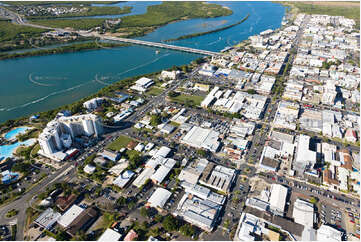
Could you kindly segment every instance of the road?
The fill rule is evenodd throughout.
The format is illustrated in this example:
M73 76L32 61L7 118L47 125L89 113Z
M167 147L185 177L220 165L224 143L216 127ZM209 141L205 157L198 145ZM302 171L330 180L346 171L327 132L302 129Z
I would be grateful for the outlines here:
M337 207L346 211L345 208L348 207L353 207L359 211L359 200L354 198L347 197L337 193L329 191L328 189L324 189L314 185L306 183L307 182L298 181L294 179L283 177L278 176L272 173L266 173L266 176L262 177L268 182L271 183L276 183L285 185L291 188L293 192L298 192L306 195L311 196L317 197L320 201ZM337 199L341 199L350 203L348 204ZM316 190L320 193L315 192L311 192L311 190ZM300 188L300 186L303 187L304 188Z
M26 219L26 211L28 202L33 196L37 195L42 192L45 191L46 187L51 185L63 178L65 175L64 171L68 172L69 171L75 170L70 163L60 169L50 176L49 176L44 179L39 183L32 188L21 197L17 200L13 201L6 205L1 207L0 212L0 224L5 224L14 219L17 218L17 231L16 240L24 240L23 236ZM19 211L18 215L16 217L9 219L5 217L6 213L11 209L15 209Z

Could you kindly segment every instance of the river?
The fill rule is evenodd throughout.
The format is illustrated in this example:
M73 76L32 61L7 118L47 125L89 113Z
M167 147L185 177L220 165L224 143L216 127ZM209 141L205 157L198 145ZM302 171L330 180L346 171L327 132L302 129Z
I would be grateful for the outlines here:
M109 49L94 50L71 53L30 57L0 61L0 80L2 84L0 91L0 122L41 111L47 110L73 102L93 93L111 83L128 77L161 70L176 65L186 64L195 59L201 57L201 55L161 49L159 54L155 53L156 48L141 46L131 46ZM281 26L281 22L286 10L281 4L269 2L215 2L233 9L233 14L229 16L207 19L196 19L181 21L169 24L159 28L155 31L139 39L154 41L161 41L187 34L202 32L222 27L239 21L249 13L249 18L241 24L226 30L194 38L170 42L171 44L196 48L213 51L218 51L227 46L235 44L267 29L275 29ZM131 14L143 14L147 5L153 5L153 3L131 2L133 9ZM129 3L117 3L120 7L129 5Z

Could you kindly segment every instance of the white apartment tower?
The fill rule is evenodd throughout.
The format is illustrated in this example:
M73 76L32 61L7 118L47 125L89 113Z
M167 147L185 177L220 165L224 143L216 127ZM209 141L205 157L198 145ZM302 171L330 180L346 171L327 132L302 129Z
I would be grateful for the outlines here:
M73 140L77 136L82 136L80 135L90 136L94 135L97 137L103 133L102 123L101 118L93 114L85 114L87 115L82 115L66 117L64 116L53 120L48 123L47 126L39 136L38 140L42 150L46 154L51 154L61 150L64 148L70 148Z

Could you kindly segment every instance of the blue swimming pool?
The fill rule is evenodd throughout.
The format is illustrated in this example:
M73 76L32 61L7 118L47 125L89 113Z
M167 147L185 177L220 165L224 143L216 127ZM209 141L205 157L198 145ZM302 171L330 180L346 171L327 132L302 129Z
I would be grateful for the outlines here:
M4 138L8 140L12 140L13 139L19 134L25 133L26 131L27 130L31 128L29 127L21 127L13 129L12 130L5 134Z
M36 141L36 139L30 139L23 142L17 142L13 144L9 145L4 145L0 146L0 161L2 160L13 156L12 154L15 150L15 149L21 145L28 146L29 146L35 143Z

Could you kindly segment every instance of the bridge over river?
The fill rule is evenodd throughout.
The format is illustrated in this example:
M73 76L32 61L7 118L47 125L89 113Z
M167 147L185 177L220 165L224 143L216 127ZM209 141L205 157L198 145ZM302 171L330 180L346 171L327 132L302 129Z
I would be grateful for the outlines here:
M222 55L220 54L222 53L198 49L186 47L171 45L162 43L147 41L134 39L117 37L105 35L85 33L77 32L81 35L89 37L90 36L97 37L101 39L114 41L118 41L126 43L149 46L153 47L169 49L187 52L205 55L212 56Z

